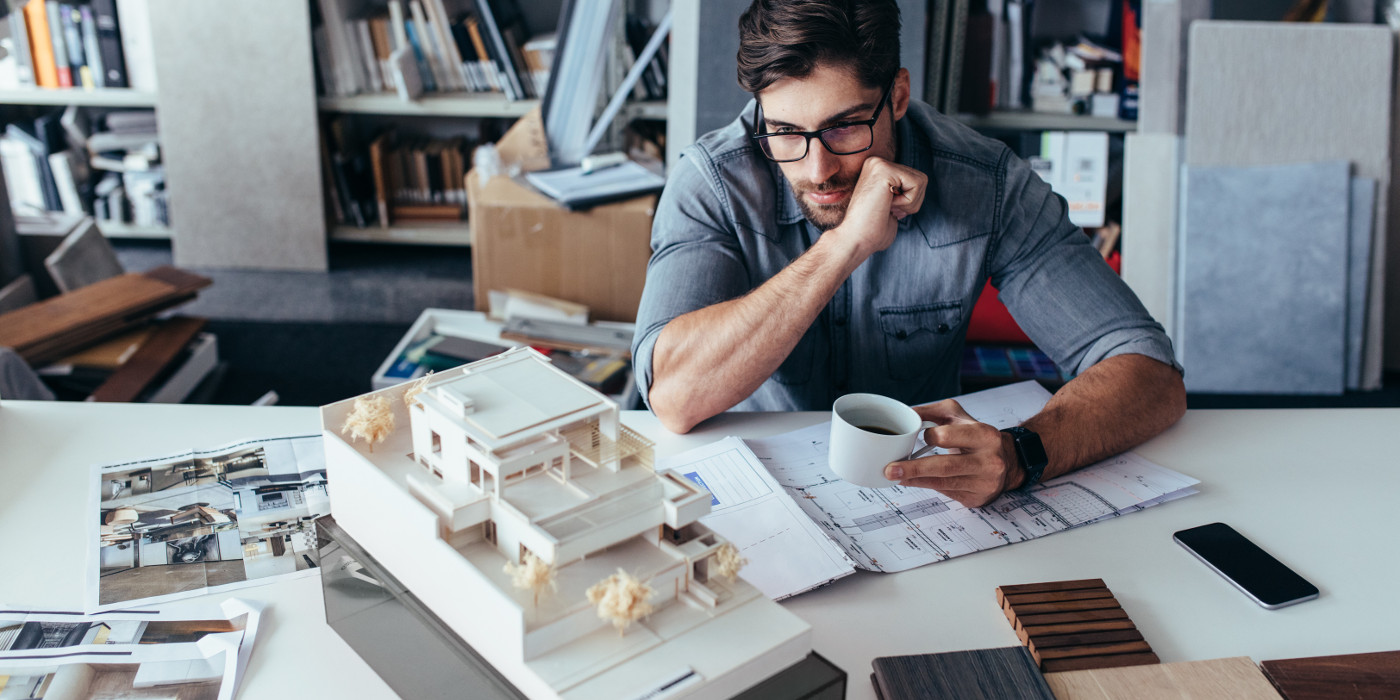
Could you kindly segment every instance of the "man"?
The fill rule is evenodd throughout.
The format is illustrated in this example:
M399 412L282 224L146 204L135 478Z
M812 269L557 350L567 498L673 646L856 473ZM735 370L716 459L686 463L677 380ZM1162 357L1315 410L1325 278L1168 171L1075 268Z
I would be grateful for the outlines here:
M880 393L914 405L958 394L962 346L971 310L987 278L1032 340L1074 377L1019 432L1003 432L970 418L955 401L943 400L918 411L936 424L924 437L956 453L889 464L885 475L903 484L934 489L970 507L1129 449L1172 425L1185 411L1184 386L1168 338L1067 217L1065 202L1005 147L910 99L908 72L899 67L899 17L895 0L756 0L740 20L739 83L756 97L735 122L698 140L676 163L656 212L649 267L633 354L641 393L665 427L679 433L724 410L826 410L842 393Z

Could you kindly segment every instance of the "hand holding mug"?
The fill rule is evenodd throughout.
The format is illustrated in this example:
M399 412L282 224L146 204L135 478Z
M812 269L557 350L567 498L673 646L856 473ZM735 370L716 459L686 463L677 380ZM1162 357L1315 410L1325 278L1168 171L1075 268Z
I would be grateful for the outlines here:
M829 445L829 464L836 475L847 481L863 487L880 488L896 485L885 477L885 466L892 462L919 458L932 449L932 444L915 454L910 454L921 431L938 425L934 422L924 421L914 409L894 399L874 394L857 393L839 397L834 404Z

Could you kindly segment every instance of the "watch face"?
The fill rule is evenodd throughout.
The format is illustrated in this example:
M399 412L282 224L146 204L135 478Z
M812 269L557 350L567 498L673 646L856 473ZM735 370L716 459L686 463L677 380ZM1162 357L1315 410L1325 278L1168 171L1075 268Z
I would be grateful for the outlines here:
M1016 437L1016 442L1025 468L1039 472L1047 465L1048 459L1041 440L1038 435L1029 432Z

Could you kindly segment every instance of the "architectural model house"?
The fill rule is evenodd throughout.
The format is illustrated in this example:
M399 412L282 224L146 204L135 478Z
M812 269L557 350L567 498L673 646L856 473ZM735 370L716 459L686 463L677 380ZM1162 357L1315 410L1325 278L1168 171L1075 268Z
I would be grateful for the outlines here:
M339 524L467 643L531 698L729 697L805 657L811 649L809 627L742 580L718 575L717 553L732 554L734 549L697 521L710 510L711 494L677 473L653 471L652 444L620 423L617 404L557 369L542 354L525 347L426 378L415 390L405 384L323 407L322 420L333 511ZM650 588L650 594L629 608L640 619L602 618L588 591L616 575ZM378 443L350 440L340 433L355 405L388 397L395 428ZM534 576L513 576L532 566Z

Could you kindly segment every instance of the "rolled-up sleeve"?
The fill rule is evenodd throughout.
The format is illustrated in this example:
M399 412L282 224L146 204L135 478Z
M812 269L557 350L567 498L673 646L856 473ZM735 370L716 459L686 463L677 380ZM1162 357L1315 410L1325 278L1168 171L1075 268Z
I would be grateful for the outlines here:
M734 298L750 291L749 276L734 228L726 214L718 181L704 171L711 166L704 153L692 149L674 165L658 204L651 235L652 254L648 264L645 285L636 320L637 330L631 349L638 391L650 409L649 392L653 382L653 353L656 341L664 327L675 317Z
M1023 161L1007 153L1005 161L997 244L991 255L989 274L1000 299L1033 342L1063 369L1076 375L1108 357L1124 354L1143 354L1182 371L1166 334L1120 277L1107 265L1082 230L1069 221L1065 202Z

